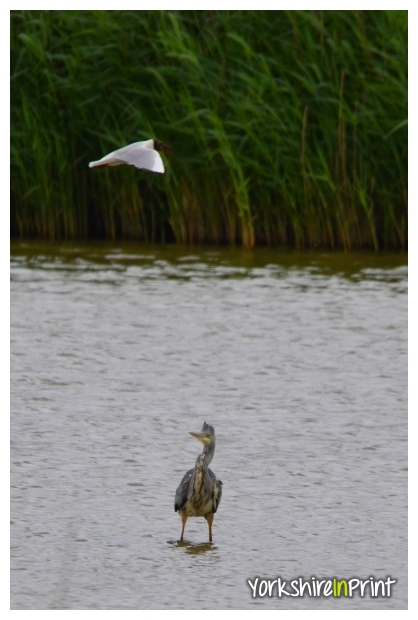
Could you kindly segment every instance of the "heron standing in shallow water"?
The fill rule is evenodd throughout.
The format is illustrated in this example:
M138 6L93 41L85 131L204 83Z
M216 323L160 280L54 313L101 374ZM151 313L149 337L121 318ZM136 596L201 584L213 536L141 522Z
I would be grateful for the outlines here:
M188 433L192 436L199 440L204 446L203 451L197 458L194 469L187 471L176 491L174 508L176 513L178 511L182 519L182 530L180 539L182 542L185 527L188 517L205 517L208 523L209 531L209 541L212 542L212 525L214 516L220 503L222 492L222 482L216 478L216 476L209 466L215 451L215 433L214 428L205 422L200 433Z

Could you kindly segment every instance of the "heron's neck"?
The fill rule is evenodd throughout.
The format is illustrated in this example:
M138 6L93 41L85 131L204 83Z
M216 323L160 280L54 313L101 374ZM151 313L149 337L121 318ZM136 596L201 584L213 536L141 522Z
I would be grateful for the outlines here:
M205 447L204 448L202 453L199 457L203 457L203 461L208 467L213 458L215 450L215 443L213 442L209 448Z

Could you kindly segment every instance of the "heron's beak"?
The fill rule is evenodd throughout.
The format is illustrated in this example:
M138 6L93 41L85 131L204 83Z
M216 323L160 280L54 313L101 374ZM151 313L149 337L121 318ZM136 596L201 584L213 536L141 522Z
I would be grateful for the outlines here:
M209 442L209 438L205 435L199 433L195 433L191 432L189 434L193 437L195 438L205 445Z

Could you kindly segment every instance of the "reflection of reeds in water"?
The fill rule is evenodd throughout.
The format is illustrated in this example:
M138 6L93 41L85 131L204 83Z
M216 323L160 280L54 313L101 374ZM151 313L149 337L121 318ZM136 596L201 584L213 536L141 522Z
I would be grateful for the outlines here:
M12 111L11 116L11 148L12 234L23 237L68 238L103 237L193 243L285 244L298 247L321 245L333 248L406 248L407 236L407 11L13 11L11 34ZM88 162L128 143L154 136L173 146L173 157L167 161L165 176L142 173L129 167L94 171L87 168Z

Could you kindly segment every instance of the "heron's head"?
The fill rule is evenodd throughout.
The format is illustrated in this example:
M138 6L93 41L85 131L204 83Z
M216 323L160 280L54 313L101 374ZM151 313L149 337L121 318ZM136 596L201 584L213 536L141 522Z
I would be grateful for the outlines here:
M199 440L204 446L204 447L208 449L214 445L215 441L215 432L213 427L209 425L204 422L202 429L200 433L196 433L190 432L189 434Z
M171 147L165 144L158 140L154 140L154 150L163 152L167 155L170 156L171 154Z

